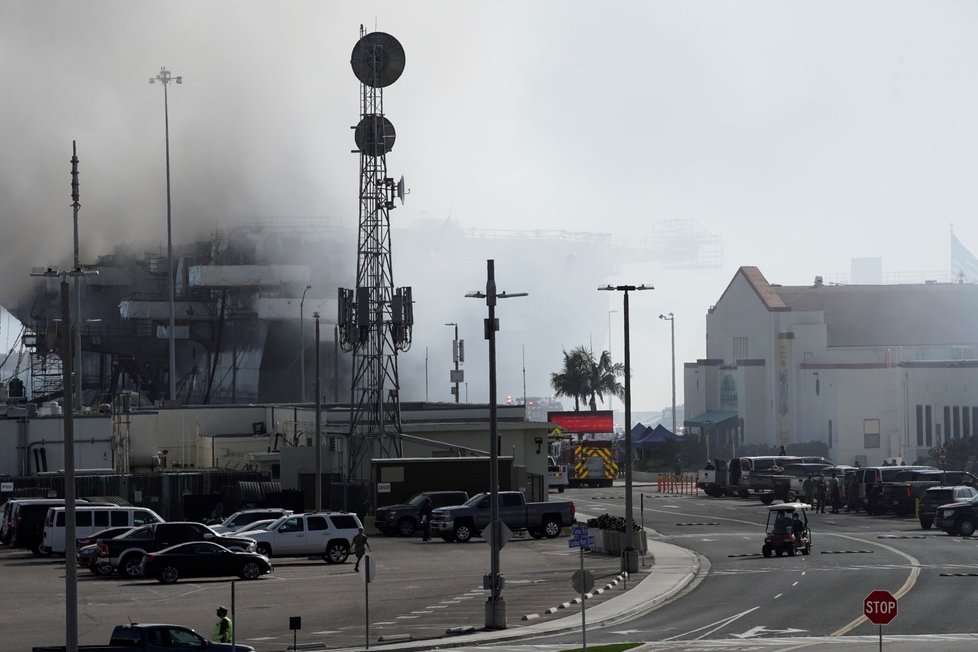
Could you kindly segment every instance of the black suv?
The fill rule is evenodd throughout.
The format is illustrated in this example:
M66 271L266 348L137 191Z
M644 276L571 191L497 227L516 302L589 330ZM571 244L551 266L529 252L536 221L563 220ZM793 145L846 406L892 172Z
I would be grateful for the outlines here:
M957 503L951 502L937 507L934 522L934 526L945 531L947 534L968 537L972 536L978 524L978 495L963 502Z
M386 535L412 536L421 526L421 507L426 499L431 499L431 509L459 505L469 499L466 491L427 491L416 494L405 504L390 505L378 508L375 513L375 525L378 530Z
M920 498L918 510L921 529L930 529L933 524L939 506L947 504L967 501L978 496L978 490L970 486L959 485L955 486L937 486L926 489Z

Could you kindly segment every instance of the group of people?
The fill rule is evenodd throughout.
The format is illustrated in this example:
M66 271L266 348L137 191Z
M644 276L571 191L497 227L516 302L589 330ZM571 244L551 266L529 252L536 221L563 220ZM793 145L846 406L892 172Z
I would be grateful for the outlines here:
M827 505L831 508L829 513L839 514L843 505L843 491L845 496L845 512L857 511L858 497L858 476L854 473L849 474L847 478L841 480L838 473L834 469L829 476L815 476L811 474L804 480L802 485L805 496L806 502L812 505L814 513L824 513Z

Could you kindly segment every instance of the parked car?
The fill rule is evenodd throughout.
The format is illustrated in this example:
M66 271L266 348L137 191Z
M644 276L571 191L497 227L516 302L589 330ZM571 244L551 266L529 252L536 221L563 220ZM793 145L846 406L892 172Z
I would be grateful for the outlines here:
M254 580L272 571L272 565L267 556L251 552L234 552L215 543L199 541L175 545L144 556L142 560L142 575L156 579L162 583L176 583L180 578L193 577L211 577L236 576L248 580Z
M556 538L563 528L572 525L575 521L576 508L571 501L556 501L527 503L521 491L500 491L498 495L500 520L512 531L525 531L535 538ZM491 506L489 493L482 493L474 496L462 505L435 509L432 515L432 531L446 541L468 542L473 536L478 536L489 525Z
M282 517L262 530L250 530L239 534L256 542L258 552L268 557L317 555L330 564L343 563L347 560L353 537L357 534L362 525L356 514L338 512L296 514Z
M978 521L978 496L963 502L949 503L937 507L934 525L948 534L969 537L973 535Z
M389 505L377 508L375 512L375 527L382 533L389 536L395 535L406 536L411 536L421 528L421 508L426 499L431 499L432 509L461 504L468 500L468 494L464 491L424 491L415 495L403 504Z
M115 538L132 530L133 528L124 526L120 527L108 528L86 536L76 538L76 558L77 566L87 568L93 573L97 575L111 574L111 567L98 565L98 560L100 553L97 543L98 538Z
M230 532L235 533L241 533L254 530L255 531L267 529L267 527L278 520L278 518L271 519L265 519L242 525Z
M125 651L138 652L156 652L160 650L173 648L199 650L207 652L255 652L255 648L249 645L211 642L191 628L169 624L143 624L131 623L127 625L119 625L114 628L108 646L78 646L85 652L121 652ZM66 646L42 646L32 648L32 652L65 652Z
M9 530L10 536L10 546L28 548L36 555L41 555L40 547L43 540L43 528L48 509L53 506L63 506L65 503L64 499L15 499L11 508ZM89 504L88 500L78 499L75 506L80 506Z
M107 565L125 577L139 577L141 573L141 564L143 556L180 543L200 541L208 541L222 545L232 550L236 549L251 552L256 550L256 542L251 538L235 535L221 535L202 524L194 522L167 522L146 525L135 529L120 537L109 539L100 539L96 542L100 548L99 565Z
M151 509L139 507L107 505L97 505L83 506L79 505L75 507L76 525L76 538L91 534L112 526L125 526L126 529L151 523L163 522L164 519ZM39 550L42 555L55 554L64 554L66 549L65 534L65 507L49 507L45 520L41 543Z
M862 467L857 473L858 485L856 509L863 508L868 515L882 514L889 510L883 501L882 486L884 482L894 481L899 474L909 471L936 470L933 466L906 466Z
M238 530L242 527L260 520L271 519L277 519L283 516L292 514L293 510L278 508L256 508L238 511L231 515L218 525L214 525L210 526L213 531L220 533L229 532Z
M938 486L927 488L921 496L918 509L921 529L931 529L939 506L951 503L964 502L978 496L978 490L971 486L963 485L956 486Z
M898 516L904 516L914 513L917 502L928 488L939 486L943 483L947 485L959 485L974 486L978 485L978 478L968 472L962 471L942 471L934 469L932 470L910 470L897 474L895 480L882 483L881 499L878 503L881 512L884 508L891 510ZM950 499L946 502L955 502Z

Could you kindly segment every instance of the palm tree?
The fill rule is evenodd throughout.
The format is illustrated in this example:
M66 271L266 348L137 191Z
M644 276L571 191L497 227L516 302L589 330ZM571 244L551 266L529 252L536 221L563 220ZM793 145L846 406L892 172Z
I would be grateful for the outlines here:
M562 371L551 374L551 383L555 391L555 396L566 396L574 399L574 411L580 411L580 402L588 398L589 359L582 355L583 347L578 347L570 352L563 350L564 360Z
M604 350L596 361L592 349L580 345L570 352L564 351L564 364L561 372L551 374L551 382L557 396L574 397L575 411L580 411L580 402L586 402L592 411L597 411L597 399L603 400L605 395L611 394L619 397L623 396L624 388L618 379L624 372L622 363L612 363L610 352Z
M610 351L604 350L596 362L591 354L591 362L588 386L589 384L590 404L591 411L597 411L596 399L600 399L603 404L605 395L613 395L621 399L624 399L624 386L618 380L624 373L624 367L622 363L612 363Z

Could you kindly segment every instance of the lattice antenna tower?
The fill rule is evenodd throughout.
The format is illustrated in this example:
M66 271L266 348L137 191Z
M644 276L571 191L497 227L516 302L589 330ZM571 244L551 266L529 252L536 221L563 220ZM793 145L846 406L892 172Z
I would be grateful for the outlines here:
M382 32L366 33L361 25L359 40L353 49L351 60L353 71L361 83L360 121L353 130L360 161L358 252L356 290L339 288L338 317L341 347L353 353L353 373L351 386L350 453L347 481L352 483L365 457L401 457L401 424L397 352L410 349L413 313L410 287L395 288L392 267L389 213L395 206L394 199L399 198L402 204L406 193L403 176L398 182L387 176L386 154L392 149L395 139L394 127L384 114L383 88L397 81L405 66L404 49L394 37Z

